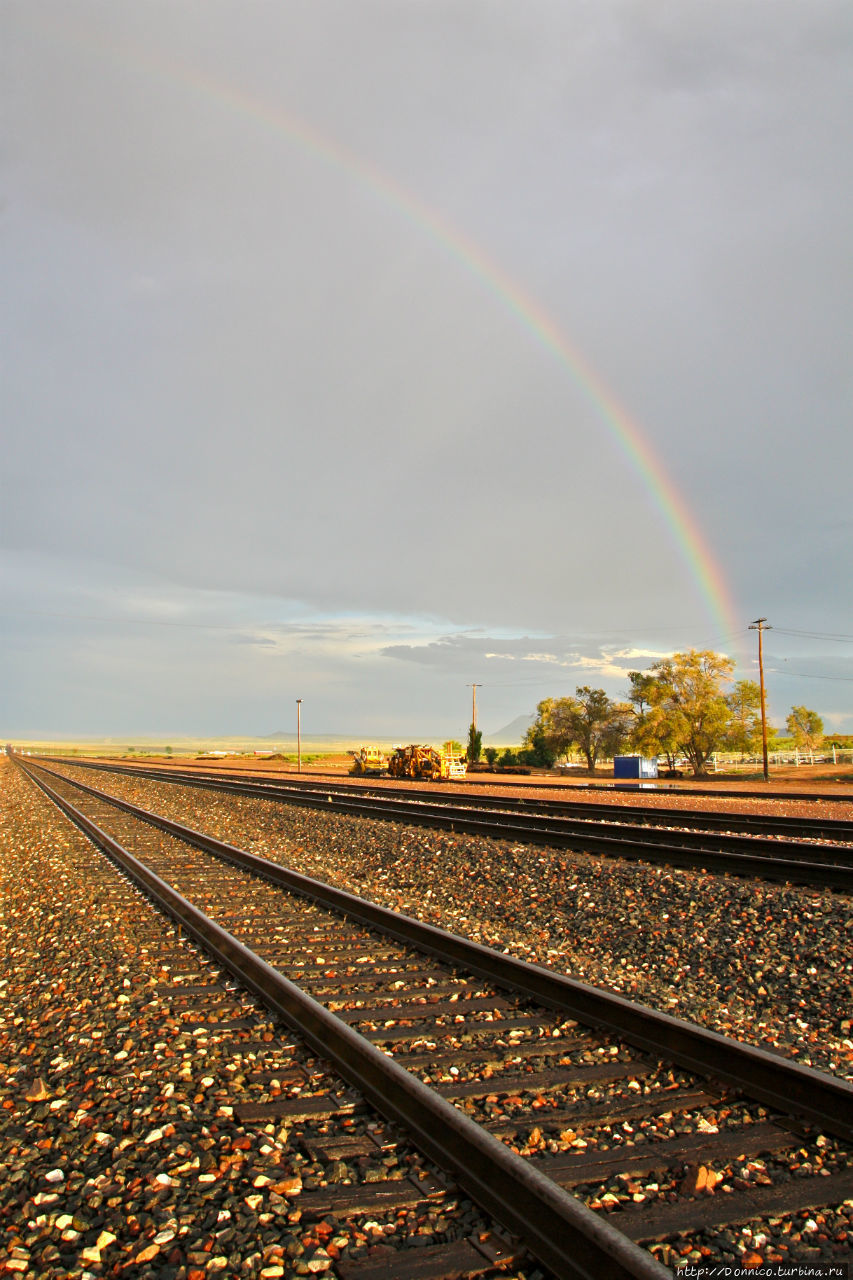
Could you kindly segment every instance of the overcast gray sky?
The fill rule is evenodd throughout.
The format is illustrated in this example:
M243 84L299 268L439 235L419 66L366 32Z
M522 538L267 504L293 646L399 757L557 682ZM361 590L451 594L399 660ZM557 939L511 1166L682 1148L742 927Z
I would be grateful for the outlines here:
M624 696L628 672L690 646L730 652L742 676L755 676L754 617L766 616L770 717L780 725L793 703L806 703L839 732L853 732L853 605L850 594L853 223L853 9L848 0L524 0L386 0L347 2L1 0L0 9L2 336L2 594L4 699L0 729L6 736L262 734L289 727L300 696L306 730L360 735L464 735L474 680L485 733L584 683Z

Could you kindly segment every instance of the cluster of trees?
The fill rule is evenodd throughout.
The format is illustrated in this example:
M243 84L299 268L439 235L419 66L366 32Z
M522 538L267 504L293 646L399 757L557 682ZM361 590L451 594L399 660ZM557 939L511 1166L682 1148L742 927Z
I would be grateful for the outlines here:
M702 775L713 752L723 750L752 755L762 748L762 732L759 684L742 678L730 685L735 663L730 658L710 651L690 651L661 660L644 672L630 672L627 699L621 702L611 699L604 690L578 686L575 696L541 701L517 759L524 763L546 766L572 751L582 752L591 771L598 761L628 749L646 756L664 757L672 770L677 759L686 758L696 775ZM803 750L812 750L822 741L823 725L818 714L804 707L793 707L786 724L794 743ZM777 732L768 726L769 737Z

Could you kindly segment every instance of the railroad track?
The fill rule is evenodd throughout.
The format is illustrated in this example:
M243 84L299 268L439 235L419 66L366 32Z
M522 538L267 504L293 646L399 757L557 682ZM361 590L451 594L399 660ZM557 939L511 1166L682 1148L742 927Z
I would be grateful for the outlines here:
M660 780L653 783L637 781L571 781L565 777L558 780L547 774L545 784L556 796L589 792L599 792L621 796L637 793L667 797L692 796L771 801L794 800L805 803L814 802L848 804L853 803L853 785L832 791L777 791L766 785L753 789L727 787L717 783L711 774L702 785L675 784ZM507 791L517 791L522 797L532 790L531 782L522 782L505 772L488 773L476 771L466 775L464 785L471 788L498 787ZM323 769L313 765L305 771L277 775L290 778L341 781L341 769ZM232 770L239 777L254 774L269 777L269 770L263 769L262 759L254 768ZM205 764L192 757L181 759L180 768L204 770ZM227 763L223 767L228 772Z
M417 922L182 827L29 762L26 771L96 843L105 849L229 971L277 1012L381 1113L413 1134L416 1144L560 1276L665 1276L669 1273L641 1246L689 1232L839 1203L853 1196L853 1174L847 1166L853 1137L853 1085ZM286 1115L286 1102L271 1099L254 1118ZM791 1163L821 1168L819 1176L790 1176ZM726 1194L694 1198L702 1186L723 1186ZM345 1212L349 1191L343 1189L333 1212Z
M57 904L57 929L44 931L40 978L30 988L15 964L5 970L3 997L19 1013L17 1034L3 1033L4 1117L0 1127L0 1273L26 1268L27 1275L130 1274L164 1279L323 1273L344 1280L387 1280L391 1255L394 1280L436 1280L440 1277L510 1275L519 1280L545 1280L521 1242L509 1240L415 1149L402 1131L359 1104L354 1092L275 1015L200 948L181 925L160 912L98 848L72 836L42 860L45 891L33 895L25 861L13 860L29 902L49 905L58 879L69 872L89 910L76 930L74 899ZM44 979L66 967L51 951L51 941L61 956L68 942L76 952L73 981L44 999ZM279 1101L274 1123L266 1113L240 1123L234 1106ZM16 1150L29 1134L42 1140L19 1167ZM43 1230L22 1245L23 1224L39 1216ZM69 1181L58 1188L44 1174L58 1163ZM23 968L37 973L38 930ZM54 807L40 792L30 812ZM118 1152L110 1139L114 1123L122 1135ZM347 1214L335 1212L346 1196Z
M805 828L802 820L775 819L772 836L757 834L750 824L751 815L692 814L657 809L651 816L658 825L648 825L649 812L632 810L626 822L621 807L601 806L595 816L587 816L582 805L568 816L549 802L516 802L476 796L451 796L433 791L389 791L365 787L355 794L352 786L293 781L247 781L207 774L68 760L55 762L67 766L153 779L251 797L449 830L600 854L835 889L845 892L853 891L853 824L823 820ZM792 839L791 832L806 829L812 833L809 839Z
M528 815L568 817L626 821L638 825L691 828L749 835L774 835L788 839L827 840L843 843L853 843L853 820L763 814L682 810L665 806L631 805L621 800L618 806L590 801L574 801L562 798L486 796L430 787L425 784L398 783L381 785L341 779L337 774L331 782L304 777L257 775L247 777L245 771L210 770L194 767L120 764L64 759L64 763L102 770L180 779L189 785L194 780L247 782L285 791L302 791L309 794L359 795L400 799L445 806L454 806ZM762 799L792 799L790 794L758 793ZM710 795L696 790L684 794ZM737 792L726 792L730 796L739 796Z
M584 792L598 792L622 796L632 793L654 794L661 797L698 796L707 799L713 797L770 801L794 800L805 803L814 802L848 804L853 803L853 786L832 791L777 791L766 785L753 789L727 787L716 782L712 774L702 786L669 783L662 779L653 783L626 781L571 781L565 777L558 780L549 774L546 785L556 796ZM502 772L491 773L477 771L466 775L464 786L477 788L497 786L506 791L518 791L522 796L532 790L530 782L521 782L510 774ZM340 769L323 769L313 765L306 772L277 775L295 780L324 779L341 782L342 777ZM270 776L269 770L263 769L263 756L254 767L229 770L226 764L219 771L231 772L236 776ZM181 758L180 768L203 772L207 765L199 762L203 757ZM163 768L173 768L178 758Z

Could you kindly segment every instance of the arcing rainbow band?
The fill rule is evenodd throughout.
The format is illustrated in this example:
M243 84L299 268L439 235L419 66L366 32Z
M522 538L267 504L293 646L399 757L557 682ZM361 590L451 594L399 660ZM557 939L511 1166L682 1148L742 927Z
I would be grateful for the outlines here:
M155 57L134 46L133 50L90 32L86 43L145 69L149 74L166 76L275 131L305 151L353 177L406 215L415 226L429 234L485 285L494 296L561 362L625 455L660 513L723 641L743 630L725 578L688 506L674 486L648 440L611 391L544 310L477 245L383 171L365 161L293 114L270 106L231 85L225 84L189 65L159 54ZM79 26L65 35L81 43Z

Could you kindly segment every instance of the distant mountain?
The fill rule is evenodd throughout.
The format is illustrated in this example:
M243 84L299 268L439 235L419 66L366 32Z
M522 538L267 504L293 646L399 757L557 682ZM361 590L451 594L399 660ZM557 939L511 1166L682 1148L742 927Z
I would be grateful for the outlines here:
M338 743L351 740L347 736L342 734L316 733L312 732L307 736L303 730L303 737L306 741L310 736L310 741L315 742L321 741ZM287 732L279 730L273 733L259 736L257 741L286 741L295 743L297 734L293 731Z
M483 740L485 744L508 745L520 744L529 726L535 719L534 715L522 714L498 731L488 735L484 735Z
M377 734L363 736L338 733L306 733L303 728L303 745L308 741L316 745L326 743L337 745L361 742L416 742L439 742L445 739L434 734L423 736ZM516 746L520 745L529 726L536 716L521 714L494 734L483 734L483 743L487 745ZM293 731L276 730L275 732L258 736L254 741L287 744L295 748L297 734Z

